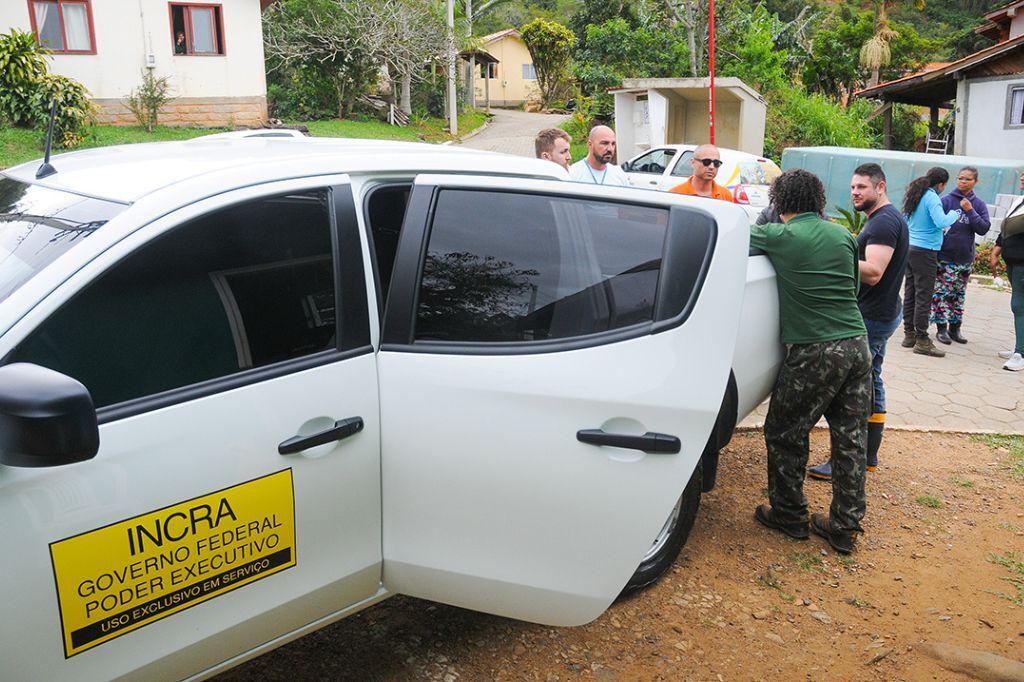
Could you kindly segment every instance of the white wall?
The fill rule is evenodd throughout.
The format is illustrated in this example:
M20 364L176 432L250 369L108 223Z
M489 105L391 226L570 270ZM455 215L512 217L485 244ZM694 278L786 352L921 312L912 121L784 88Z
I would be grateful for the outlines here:
M614 115L616 124L617 162L622 163L643 150L636 142L637 132L634 122L634 112L636 108L636 92L618 92L614 94L615 108Z
M1009 32L1009 39L1012 39L1024 33L1024 12L1018 11L1018 14L1011 20Z
M1024 148L1024 127L1007 128L1007 94L1009 86L1024 86L1024 73L1015 76L968 80L958 91L958 138L954 151L959 154L1005 159L1020 159ZM967 97L960 96L962 91Z
M51 55L50 62L51 71L71 77L83 83L95 99L121 99L140 83L147 53L156 57L155 76L169 76L173 96L181 98L204 97L254 97L266 95L266 86L259 0L221 0L225 56L174 56L172 43L169 6L167 0L92 0L91 5L95 34L95 55ZM30 32L29 3L24 0L0 0L0 32L8 32L13 26ZM199 0L192 0L192 4L204 4Z

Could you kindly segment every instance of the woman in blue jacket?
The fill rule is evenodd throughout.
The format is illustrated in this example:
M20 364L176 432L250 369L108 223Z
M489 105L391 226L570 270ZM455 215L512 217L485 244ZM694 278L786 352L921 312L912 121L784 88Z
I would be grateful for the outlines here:
M938 258L937 278L931 308L931 319L937 326L936 340L948 345L953 341L967 344L967 339L961 334L961 328L967 284L975 261L975 237L987 234L991 226L986 204L973 190L978 180L978 169L968 166L959 170L956 180L956 188L941 198L942 210L956 212L958 218L945 234Z
M904 197L903 212L908 218L909 234L909 250L904 289L904 308L903 313L905 336L902 346L914 349L914 353L942 358L946 354L937 348L928 336L929 318L937 271L938 254L942 246L944 231L956 221L958 214L954 211L944 212L939 195L944 190L949 177L948 171L940 167L933 167L923 176L912 181L908 187Z

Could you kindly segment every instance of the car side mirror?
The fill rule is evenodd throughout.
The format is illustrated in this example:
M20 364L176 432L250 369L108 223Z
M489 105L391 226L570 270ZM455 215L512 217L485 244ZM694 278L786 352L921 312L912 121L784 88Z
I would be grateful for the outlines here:
M633 169L629 161L625 161L621 166L621 169L624 171L629 172L633 170Z
M14 363L0 367L0 464L19 467L52 467L88 460L95 456L99 447L98 423L94 406L88 389L78 381L51 369L28 363Z

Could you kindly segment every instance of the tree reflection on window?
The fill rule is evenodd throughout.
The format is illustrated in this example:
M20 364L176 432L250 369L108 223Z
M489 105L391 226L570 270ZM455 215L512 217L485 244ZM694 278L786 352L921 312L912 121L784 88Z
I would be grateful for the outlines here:
M482 341L502 341L515 334L516 320L531 312L531 293L536 289L529 278L539 275L536 269L516 269L512 263L489 256L482 257L468 252L429 253L425 263L422 286L420 292L417 339L472 339Z

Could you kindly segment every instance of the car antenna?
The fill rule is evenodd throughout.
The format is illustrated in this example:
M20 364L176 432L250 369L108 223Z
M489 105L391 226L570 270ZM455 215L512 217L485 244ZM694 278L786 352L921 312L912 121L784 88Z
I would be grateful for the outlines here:
M51 153L57 102L55 98L51 104L50 114L47 134L45 146L45 154L43 163L37 170L35 175L36 179L41 179L56 173L56 169L49 163Z

